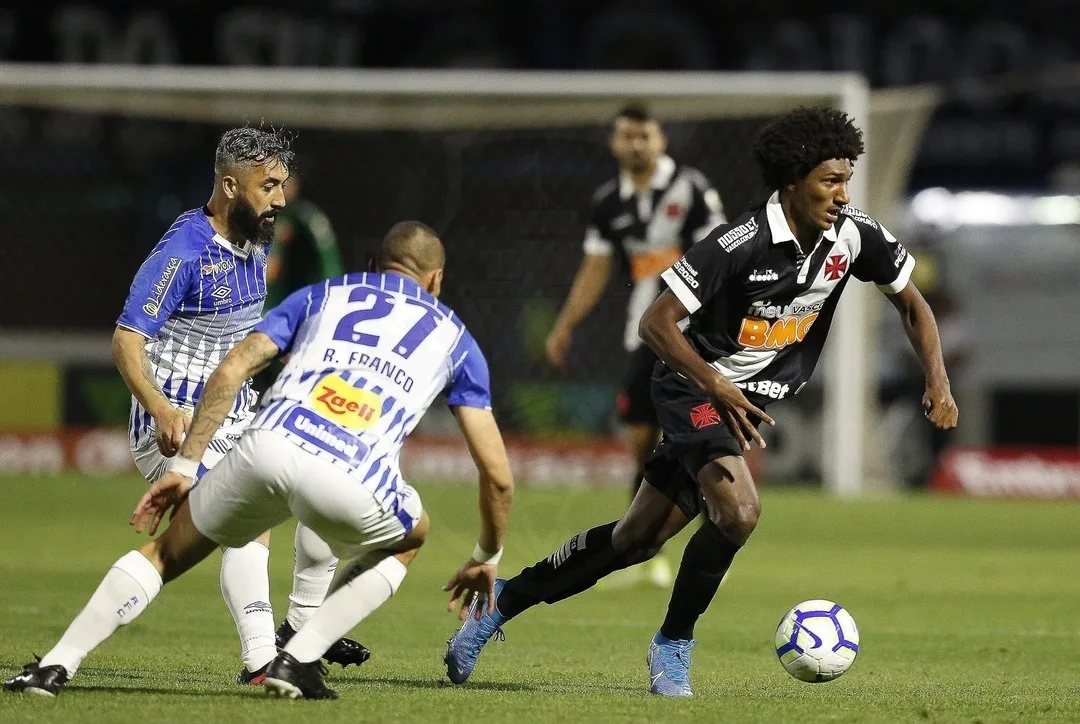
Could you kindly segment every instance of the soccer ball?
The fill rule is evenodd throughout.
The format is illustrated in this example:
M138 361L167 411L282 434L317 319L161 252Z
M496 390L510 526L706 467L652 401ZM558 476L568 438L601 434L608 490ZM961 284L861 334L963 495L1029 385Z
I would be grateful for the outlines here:
M797 605L787 612L778 625L775 638L776 652L783 667L793 677L805 682L816 683L836 679L849 669L855 660L859 650L859 634L852 616L840 605L828 600L808 600Z

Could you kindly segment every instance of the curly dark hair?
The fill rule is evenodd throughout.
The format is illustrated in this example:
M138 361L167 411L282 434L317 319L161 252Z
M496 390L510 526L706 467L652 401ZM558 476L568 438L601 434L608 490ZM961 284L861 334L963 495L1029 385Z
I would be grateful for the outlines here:
M295 154L291 148L293 135L281 129L266 129L246 126L228 130L222 136L217 147L215 157L215 174L222 175L239 166L264 165L275 161L281 163L292 174L295 163Z
M853 162L864 152L863 133L843 111L826 108L800 107L770 122L761 129L754 143L753 154L765 181L771 189L777 189L806 177L818 164L833 159L848 159Z

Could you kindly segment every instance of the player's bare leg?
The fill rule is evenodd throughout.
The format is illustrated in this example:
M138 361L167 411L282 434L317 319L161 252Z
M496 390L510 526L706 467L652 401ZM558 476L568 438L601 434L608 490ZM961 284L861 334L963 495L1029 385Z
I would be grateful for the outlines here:
M726 456L706 464L697 475L700 490L705 502L707 519L687 544L674 586L666 618L649 648L651 692L671 696L691 696L692 692L689 682L690 649L694 644L694 625L714 597L738 550L744 545L756 526L760 512L760 502L752 477L742 456Z
M651 558L665 541L679 532L690 521L670 499L647 482L643 482L629 508L620 519L575 535L549 557L538 562L507 581L497 601L499 608L506 620L541 602L552 604L588 589L603 577L628 566L643 562Z
M620 588L636 584L644 580L657 587L667 587L671 585L673 574L670 563L659 549L642 566L630 566L620 570L605 578L602 583L603 588ZM635 498L644 479L645 464L658 443L661 430L653 423L628 423L625 427L636 464L635 476L632 482L631 501Z
M120 627L136 619L157 595L163 584L175 579L216 550L218 545L201 534L192 523L189 505L185 499L163 535L138 549L128 552L113 564L85 606L72 622L59 641L39 662L25 665L23 673L4 682L4 689L54 697L76 672L87 655L108 638Z
M411 563L426 539L429 528L429 519L425 511L416 526L399 543L370 553L344 567L334 581L330 595L286 645L283 651L270 663L264 684L269 694L291 698L328 699L338 698L338 694L324 685L322 678L325 671L320 662L329 648L389 599L399 588Z
M481 649L506 621L541 602L552 604L587 590L605 576L624 568L646 561L654 555L664 543L683 529L690 520L685 513L666 496L646 481L642 483L629 508L622 518L577 534L551 555L508 580L496 581L496 608L494 613L484 612L478 620L471 614L449 643L445 660L449 679L455 684L464 683L472 673Z

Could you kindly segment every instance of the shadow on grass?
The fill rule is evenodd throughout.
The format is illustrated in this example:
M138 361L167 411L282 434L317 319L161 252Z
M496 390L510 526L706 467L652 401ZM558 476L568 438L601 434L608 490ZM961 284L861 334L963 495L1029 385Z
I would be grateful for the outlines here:
M507 682L473 682L463 685L455 685L444 679L431 679L392 677L378 677L358 679L335 678L327 677L327 683L332 685L339 684L349 684L361 686L380 686L384 685L427 690L442 689L456 689L482 691L524 692L529 691L542 691L545 687L525 683Z
M195 697L210 697L239 699L264 698L265 694L260 688L254 687L232 691L219 691L204 689L182 689L139 686L76 685L66 688L64 694L87 692L117 694L157 695Z
M377 677L361 679L328 678L327 683L333 685L349 683L358 686L392 686L428 690L448 690L510 692L534 692L541 693L578 692L585 690L602 693L641 693L641 686L621 685L594 685L579 683L568 685L553 683L527 683L517 682L471 681L463 685L455 685L444 679L428 679L393 677Z

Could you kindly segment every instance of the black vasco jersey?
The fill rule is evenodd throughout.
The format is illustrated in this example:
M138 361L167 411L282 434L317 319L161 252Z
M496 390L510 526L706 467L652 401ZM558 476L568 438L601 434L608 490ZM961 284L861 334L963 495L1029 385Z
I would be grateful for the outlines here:
M663 280L691 315L685 334L697 353L740 388L763 398L782 399L798 392L810 377L822 351L839 297L849 277L877 284L885 293L897 293L907 285L916 261L886 229L868 215L848 205L832 228L824 232L811 253L804 258L783 214L777 193L764 204L710 233L661 275Z
M701 172L691 167L678 164L666 154L658 160L648 192L637 193L629 176L622 175L602 185L594 195L590 222L584 241L584 252L588 255L615 255L620 259L632 282L624 340L625 349L632 351L642 344L637 332L641 316L662 289L659 275L678 260L691 245L725 220L718 195Z

